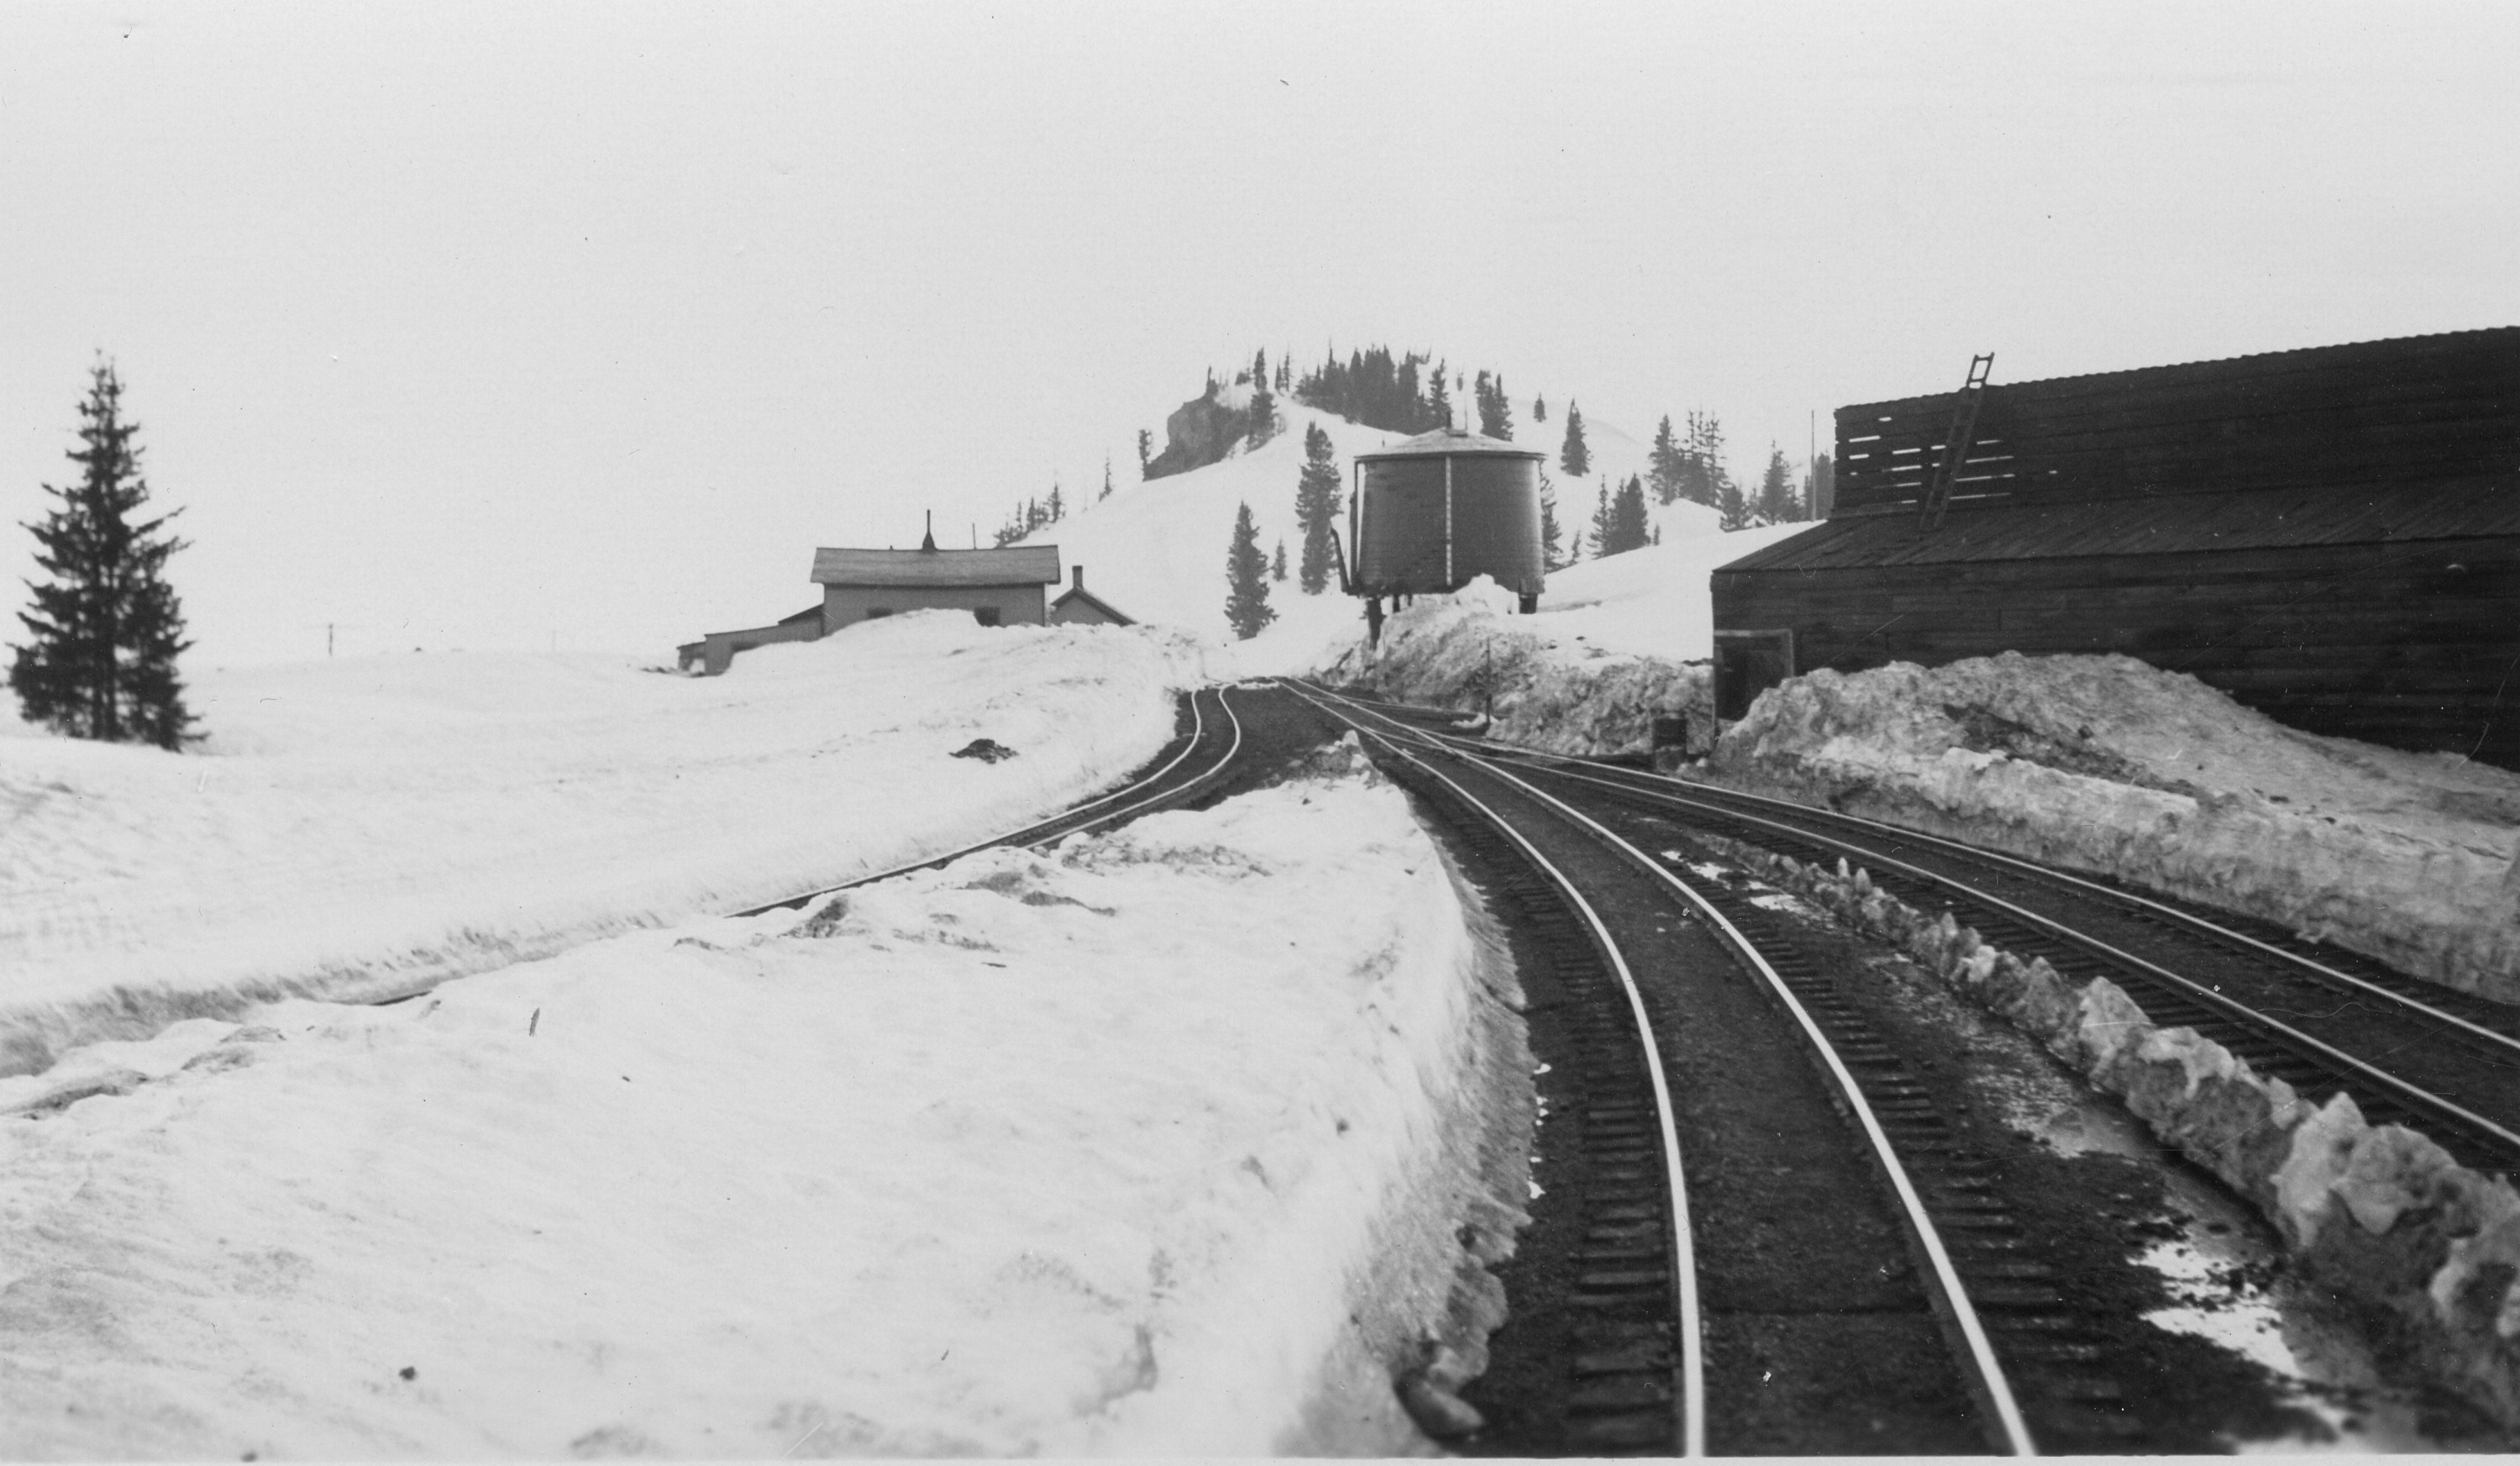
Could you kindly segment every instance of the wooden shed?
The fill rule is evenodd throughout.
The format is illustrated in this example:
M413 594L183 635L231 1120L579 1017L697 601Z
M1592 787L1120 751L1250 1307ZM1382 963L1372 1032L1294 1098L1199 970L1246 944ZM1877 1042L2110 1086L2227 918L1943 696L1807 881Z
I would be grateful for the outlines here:
M1785 676L1823 667L1849 671L1900 661L1931 664L1998 653L2122 653L2200 679L2295 727L2418 750L2446 750L2520 768L2520 328L2499 328L2000 386L1845 407L1836 411L1836 498L1828 521L1714 572L1718 715L1737 718L1757 692Z
M1104 624L1124 626L1134 624L1134 619L1086 589L1084 582L1084 566L1071 567L1072 580L1071 587L1050 604L1049 619L1052 624Z
M1045 587L1061 579L1057 546L1026 546L962 550L936 549L931 542L918 550L818 548L810 578L824 587L824 618L827 630L835 632L858 621L920 609L968 610L982 624L1047 623L1048 600Z

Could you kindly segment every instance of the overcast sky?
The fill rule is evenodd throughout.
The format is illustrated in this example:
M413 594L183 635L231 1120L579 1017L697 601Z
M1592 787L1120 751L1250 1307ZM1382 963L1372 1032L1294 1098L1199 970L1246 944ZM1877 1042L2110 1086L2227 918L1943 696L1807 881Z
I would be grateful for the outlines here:
M343 650L612 648L668 660L673 642L805 607L814 545L916 543L924 507L956 543L1026 494L1135 476L1134 435L1251 351L1387 344L1503 372L1524 422L1535 390L1644 435L1661 413L1717 412L1747 477L1778 439L1799 463L1810 414L1860 401L1950 389L1985 349L2001 382L2520 321L2519 6L1455 6L1102 5L59 6L11 0L0 28L0 520L41 514L97 351L118 363L157 492L196 544L171 565L206 664L320 657L329 620ZM0 524L0 583L21 605L30 537Z

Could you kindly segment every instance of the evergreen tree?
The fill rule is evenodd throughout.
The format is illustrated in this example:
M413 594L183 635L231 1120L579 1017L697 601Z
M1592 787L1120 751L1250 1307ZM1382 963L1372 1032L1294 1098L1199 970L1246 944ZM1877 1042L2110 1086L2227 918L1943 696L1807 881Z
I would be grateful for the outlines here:
M1452 404L1447 385L1448 371L1440 362L1433 375L1426 403L1427 429L1450 427L1452 420Z
M1536 396L1533 404L1532 415L1535 423L1547 422L1547 405L1543 396Z
M1053 488L1045 505L1041 521L1045 524L1055 524L1063 520L1064 504L1060 487L1055 479Z
M1741 490L1728 476L1723 476L1717 483L1719 519L1719 529L1730 532L1749 527L1752 521L1751 508Z
M1581 477L1590 473L1589 451L1585 439L1580 407L1570 400L1566 414L1566 429L1560 457L1562 469L1571 476Z
M1792 481L1789 467L1779 448L1772 441L1771 459L1764 473L1754 511L1758 523L1772 525L1797 522L1805 518L1799 496Z
M1142 429L1138 434L1138 453L1141 463L1142 481L1149 476L1152 453L1150 431Z
M138 425L121 418L119 381L110 361L92 367L90 394L79 406L81 446L67 455L81 467L80 482L67 488L42 485L60 504L29 528L39 544L33 559L53 582L30 585L35 609L18 617L33 639L16 650L8 679L27 717L68 737L146 743L173 751L194 738L175 661L188 648L179 598L161 575L167 560L188 543L162 531L173 513L134 523L132 516L152 498L139 467Z
M1680 497L1687 477L1688 461L1684 451L1674 435L1672 422L1668 414L1661 418L1649 454L1650 486L1657 504L1668 505Z
M1562 530L1556 516L1556 498L1553 483L1543 467L1539 472L1540 493L1541 532L1545 572L1553 572L1563 568L1567 561L1563 560Z
M1334 527L1341 505L1342 481L1329 435L1316 423L1308 424L1305 435L1306 463L1300 473L1297 486L1296 513L1303 539L1299 562L1299 584L1306 594L1319 594L1327 587L1335 568Z
M1271 381L1264 348L1255 351L1249 381L1257 388L1265 390L1269 388Z
M1479 432L1484 435L1509 441L1511 437L1510 407L1501 378L1492 379L1483 369L1476 378L1474 398L1479 418Z
M1833 485L1833 464L1831 455L1823 453L1817 456L1806 479L1805 489L1805 501L1811 515L1814 519L1827 519L1833 511L1834 490Z
M1113 489L1113 479L1110 458L1106 452L1102 491L1098 498L1098 502L1109 497Z
M1593 540L1596 558L1623 553L1651 543L1651 533L1642 478L1632 474L1613 494L1604 483L1598 492Z
M1272 562L1271 578L1277 582L1284 582L1288 577L1288 570L1284 542L1282 536L1277 543Z
M1275 398L1268 389L1264 378L1256 383L1249 406L1250 422L1246 438L1247 446L1255 448L1265 443L1274 435L1276 429L1276 407Z
M1224 611L1238 639L1251 639L1277 617L1268 604L1267 559L1257 547L1257 527L1246 501L1238 506L1228 562L1229 593Z
M1725 453L1724 435L1719 421L1713 414L1693 411L1688 416L1688 437L1684 449L1686 463L1682 496L1695 502L1721 508L1730 479L1724 461Z

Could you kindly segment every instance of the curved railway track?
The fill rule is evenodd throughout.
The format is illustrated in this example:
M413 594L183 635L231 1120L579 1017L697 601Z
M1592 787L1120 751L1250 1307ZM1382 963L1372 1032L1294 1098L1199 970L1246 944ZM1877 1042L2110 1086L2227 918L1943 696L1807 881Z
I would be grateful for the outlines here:
M2076 1373L2082 1358L2059 1298L2006 1258L2012 1221L1971 1159L1938 1135L1933 1103L1814 965L1764 929L1763 912L1697 884L1530 780L1318 690L1285 684L1380 746L1392 776L1442 810L1495 879L1489 891L1540 943L1525 988L1546 990L1529 1012L1571 1071L1551 1081L1566 1103L1544 1120L1538 1175L1558 1194L1524 1242L1563 1286L1539 1301L1525 1297L1491 1346L1490 1429L1472 1447L1515 1453L2036 1452L2032 1423L1999 1351L2002 1309L2052 1355L2036 1403L2061 1436L2081 1443L2107 1434L2084 1418L2110 1387Z
M1865 867L1881 888L1925 910L1946 909L1997 945L2027 959L2038 955L2075 982L2105 975L2164 1027L2189 1027L2312 1099L2344 1089L2371 1122L2407 1124L2427 1134L2467 1167L2488 1172L2520 1173L2520 1014L2389 970L2375 962L2307 943L2253 923L1953 841L1840 813L1591 760L1497 746L1429 729L1428 738L1510 761L1559 789L1579 789L1626 814L1620 822L1641 838L1702 832L1808 861Z
M732 914L748 917L801 907L823 896L919 870L938 868L980 849L1008 846L1039 847L1082 831L1095 829L1185 802L1214 782L1235 764L1244 742L1244 726L1228 700L1229 687L1195 690L1187 697L1191 727L1155 756L1148 765L1118 788L1048 818L952 850L744 909ZM1215 715L1211 718L1202 707L1202 698L1213 698Z

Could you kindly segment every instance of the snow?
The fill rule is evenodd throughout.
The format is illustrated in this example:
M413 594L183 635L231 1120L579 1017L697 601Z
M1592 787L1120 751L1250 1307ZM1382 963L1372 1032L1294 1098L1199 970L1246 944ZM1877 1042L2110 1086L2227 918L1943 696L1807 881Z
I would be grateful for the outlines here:
M388 655L207 674L191 689L211 739L195 755L31 736L0 738L0 807L11 811L0 869L0 1074L41 1068L53 1052L90 1038L142 1036L175 1017L233 1014L243 1004L285 994L371 998L621 932L766 901L979 841L1017 827L1124 775L1172 737L1176 689L1203 680L1197 649L1158 629L979 627L964 615L897 617L814 643L759 648L723 678L686 679L597 655ZM1020 756L996 764L947 756L978 735L1014 747Z
M324 1455L1262 1453L1296 1440L1367 1285L1401 1177L1436 1141L1474 1010L1473 943L1450 875L1395 790L1353 774L1300 779L1195 813L1159 814L1042 855L999 849L858 890L821 910L628 933L440 985L430 996L382 1009L293 998L78 1054L50 1076L0 1080L0 1110L35 1106L72 1077L119 1074L107 1092L0 1127L0 1447L8 1456Z
M1707 767L1713 778L1964 837L2269 919L2470 991L2520 1002L2520 775L2448 755L2409 753L2291 730L2186 675L2159 670L2126 657L2002 655L1925 669L1905 663L1848 675L1821 670L1767 692L1726 735Z

